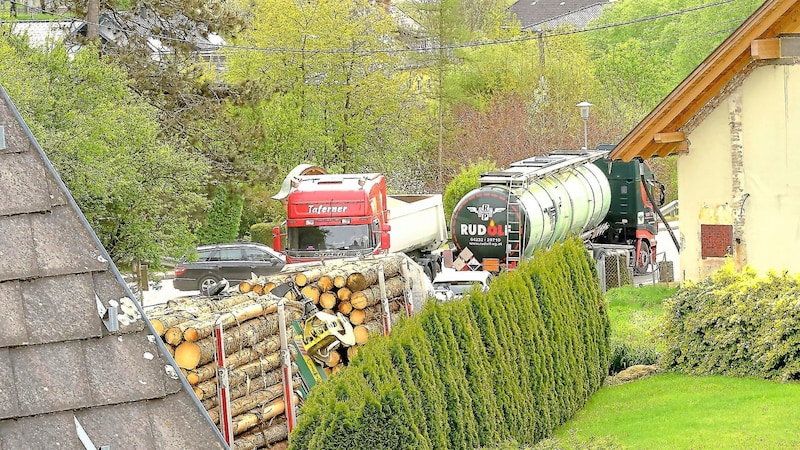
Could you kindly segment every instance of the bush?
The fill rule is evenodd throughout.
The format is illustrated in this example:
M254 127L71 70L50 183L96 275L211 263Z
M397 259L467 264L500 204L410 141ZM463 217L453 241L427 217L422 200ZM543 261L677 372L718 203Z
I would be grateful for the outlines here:
M610 331L604 300L598 284L595 265L579 240L574 239L537 254L533 260L496 278L489 293L474 292L463 300L444 303L428 302L420 313L399 323L388 338L373 336L346 369L312 389L289 441L291 449L447 449L482 448L504 442L518 442L528 445L541 440L580 409L605 380L609 361L608 339Z
M457 203L468 193L474 189L480 187L479 178L482 173L497 170L495 163L488 161L481 161L476 164L472 165L467 168L462 168L460 173L453 178L446 188L443 197L443 201L446 217L449 220Z
M250 228L251 241L261 243L272 247L273 241L273 228L277 225L273 223L256 223L258 224L253 224Z
M703 375L716 374L743 377L755 377L783 381L800 379L800 277L773 271L761 277L749 267L737 273L730 262L712 276L700 282L682 287L679 292L665 303L665 314L658 331L666 346L661 359L662 368L674 368L690 375Z

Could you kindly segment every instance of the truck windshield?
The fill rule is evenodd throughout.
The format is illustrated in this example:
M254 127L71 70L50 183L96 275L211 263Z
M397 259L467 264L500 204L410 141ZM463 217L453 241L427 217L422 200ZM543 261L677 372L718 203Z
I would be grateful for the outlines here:
M292 227L288 229L289 249L304 251L325 250L347 250L372 249L376 246L373 244L369 226L365 225L347 225L308 227Z

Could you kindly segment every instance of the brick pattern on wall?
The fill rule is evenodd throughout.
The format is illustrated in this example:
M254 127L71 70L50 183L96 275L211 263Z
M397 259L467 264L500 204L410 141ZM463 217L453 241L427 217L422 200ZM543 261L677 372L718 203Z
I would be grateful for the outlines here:
M732 225L719 225L701 224L701 254L702 258L715 257L723 257L731 253L732 249Z

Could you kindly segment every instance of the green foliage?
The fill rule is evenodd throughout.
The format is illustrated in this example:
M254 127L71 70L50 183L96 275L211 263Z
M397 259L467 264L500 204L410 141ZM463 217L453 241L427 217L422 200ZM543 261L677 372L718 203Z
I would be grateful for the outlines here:
M231 104L231 114L235 114L240 125L258 134L259 139L246 144L255 162L276 164L284 174L299 163L315 163L330 172L359 172L368 167L414 167L430 143L426 134L430 125L425 114L426 104L413 94L406 75L397 69L402 63L399 53L390 52L397 41L386 39L396 31L396 21L380 6L363 0L345 1L318 0L307 2L287 2L279 0L260 0L244 3L241 7L251 10L250 27L236 37L236 44L266 48L283 48L297 50L284 52L255 52L239 48L228 50L225 77L229 83L242 83L252 87L254 96L245 105Z
M633 365L642 364L656 364L662 348L652 334L652 330L656 328L663 313L663 301L677 292L678 288L660 284L640 287L625 286L608 290L606 296L608 303L608 314L611 326L611 359L609 373L613 374Z
M783 381L800 379L800 276L771 272L763 276L748 267L740 272L735 271L732 262L727 262L725 266L703 281L682 286L678 293L665 303L665 313L658 332L666 346L661 362L664 368L673 368L688 374L700 375L715 374L743 377L756 377Z
M479 178L482 173L497 170L496 165L490 161L483 160L466 168L462 167L461 172L455 177L450 182L446 187L443 198L445 213L446 218L450 218L457 203L468 193L474 189L480 187Z
M250 236L252 242L257 242L268 245L271 247L273 242L273 228L278 224L272 223L259 223L253 224L250 228Z
M651 20L605 28L590 35L595 53L595 66L598 79L603 80L605 89L619 102L634 102L642 107L643 113L654 107L683 79L758 6L761 2L720 2L717 6ZM630 0L611 4L592 25L597 26L622 23L687 9L710 3L706 0ZM672 61L668 66L663 61Z
M157 266L162 256L178 257L194 245L192 213L205 206L205 198L199 193L209 169L204 161L180 148L171 146L158 139L159 127L154 109L137 101L127 88L125 74L100 57L96 49L87 48L71 57L63 45L55 45L46 52L29 48L26 41L0 29L0 80L106 249L117 264L126 264L138 260Z
M429 302L418 315L401 321L387 338L373 336L346 369L314 389L304 405L297 427L290 437L291 449L432 449L491 448L501 442L518 442L531 444L549 435L553 429L573 415L601 385L607 373L609 325L593 262L578 239L558 245L515 270L497 277L488 293L474 292L463 300L445 303Z
M200 244L209 244L231 242L235 241L238 236L241 217L243 200L241 195L229 193L228 189L220 185L216 190L212 206L206 217L206 223L199 229L197 234Z

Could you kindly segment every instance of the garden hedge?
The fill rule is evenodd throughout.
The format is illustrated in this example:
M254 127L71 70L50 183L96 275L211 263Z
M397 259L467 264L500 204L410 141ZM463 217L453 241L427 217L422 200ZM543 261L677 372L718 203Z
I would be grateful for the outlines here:
M696 283L685 283L675 296L665 301L665 315L658 329L658 336L666 345L666 350L662 353L661 364L664 368L672 368L688 374L699 375L716 374L743 377L754 377L783 381L800 379L800 276L773 272L761 276L749 267L740 272L735 271L731 262L710 277Z
M464 299L443 304L430 302L417 314L393 328L391 336L371 339L347 368L313 389L300 411L299 421L289 440L291 449L473 449L510 441L531 444L541 440L580 409L604 381L609 362L609 324L594 262L579 240L572 240L536 254L533 260L496 278L486 294L476 290Z

